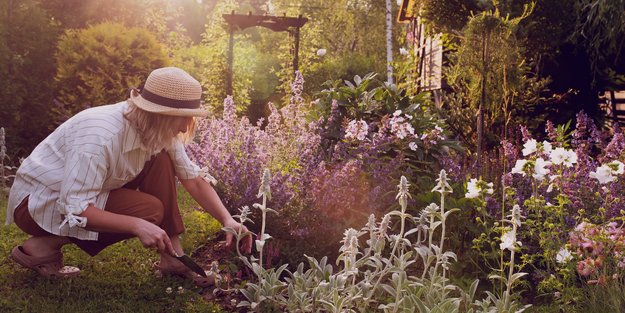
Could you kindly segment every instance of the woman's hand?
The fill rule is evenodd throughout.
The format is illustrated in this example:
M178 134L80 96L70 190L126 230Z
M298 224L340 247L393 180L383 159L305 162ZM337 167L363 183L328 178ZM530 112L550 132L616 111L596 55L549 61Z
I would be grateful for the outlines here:
M223 226L231 228L239 233L249 233L248 229L243 225L237 222L233 219L230 219L225 222ZM240 247L243 253L247 253L247 254L251 253L252 243L252 235L251 233L246 236L242 238L240 242L241 246ZM232 248L232 245L234 237L232 233L228 232L226 234L226 248Z
M159 253L164 254L168 254L173 256L177 255L174 249L170 239L166 232L158 226L147 221L142 219L138 219L136 229L135 227L134 233L138 238L144 247L149 248L155 248Z
M181 179L180 181L185 188L198 203L209 213L216 219L221 222L224 227L229 227L238 232L245 233L249 232L247 228L234 220L223 204L213 187L201 177L200 176L190 179ZM251 234L241 239L241 250L245 253L251 253L252 243L252 236ZM226 247L231 249L233 240L233 234L227 232L226 237Z

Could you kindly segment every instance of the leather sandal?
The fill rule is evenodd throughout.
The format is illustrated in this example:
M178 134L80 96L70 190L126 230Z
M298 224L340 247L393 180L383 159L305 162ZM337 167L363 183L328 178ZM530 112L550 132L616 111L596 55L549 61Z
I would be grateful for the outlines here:
M181 277L187 279L191 279L195 285L202 288L206 288L215 285L215 278L211 271L205 271L208 277L203 277L192 271L182 264L176 266L168 267L164 267L160 266L160 261L153 262L153 267L159 272L161 276L168 275Z
M80 274L80 269L76 267L63 265L63 255L61 251L58 251L48 256L42 257L35 257L28 254L24 251L22 246L15 246L11 252L11 258L17 263L27 268L34 270L43 277L52 278L66 278L75 277Z

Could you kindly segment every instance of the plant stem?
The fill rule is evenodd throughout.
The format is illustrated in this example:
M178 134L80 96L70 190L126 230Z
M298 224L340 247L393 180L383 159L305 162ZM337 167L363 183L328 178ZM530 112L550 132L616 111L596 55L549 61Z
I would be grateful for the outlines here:
M267 197L266 193L263 193L262 207L261 212L262 210L262 220L260 238L261 242L263 242L263 246L261 248L259 252L259 264L262 269L263 265L263 259L264 241L264 237L266 222L266 205Z

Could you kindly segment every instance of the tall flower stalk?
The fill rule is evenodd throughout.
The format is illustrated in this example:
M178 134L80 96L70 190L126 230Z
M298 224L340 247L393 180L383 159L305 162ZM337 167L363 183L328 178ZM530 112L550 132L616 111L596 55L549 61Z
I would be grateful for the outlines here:
M261 210L262 218L261 231L259 237L259 239L255 241L257 250L259 251L259 264L262 269L263 263L263 250L266 240L271 238L270 235L265 233L266 226L267 212L272 212L277 214L277 212L267 207L267 201L271 199L270 177L270 173L268 169L264 169L263 175L260 186L259 191L257 196L262 199L262 204L255 203L253 206Z
M4 160L6 157L5 135L5 131L3 127L0 127L0 191L4 191L6 187L5 176L5 171Z

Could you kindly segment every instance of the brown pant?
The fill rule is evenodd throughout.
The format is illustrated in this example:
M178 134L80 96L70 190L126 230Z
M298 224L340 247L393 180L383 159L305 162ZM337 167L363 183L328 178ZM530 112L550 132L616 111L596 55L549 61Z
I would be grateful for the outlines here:
M110 191L104 210L109 212L141 218L159 226L171 236L180 234L185 231L178 205L173 164L167 152L162 151L145 164L144 168L137 177L122 188ZM135 237L131 234L110 233L100 232L97 241L83 240L70 237L71 241L93 257L106 247L122 240ZM14 221L20 229L33 236L55 236L42 229L32 218L28 210L28 197L16 209L14 213Z

